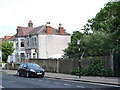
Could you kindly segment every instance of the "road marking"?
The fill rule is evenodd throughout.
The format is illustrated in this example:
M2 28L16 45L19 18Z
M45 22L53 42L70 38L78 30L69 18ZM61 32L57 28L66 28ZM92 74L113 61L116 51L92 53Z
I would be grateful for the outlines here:
M26 77L21 77L22 79Z
M51 82L49 81L44 81L47 82Z
M56 80L58 79L51 78L45 78L47 79Z
M9 82L13 82L13 83L17 81L7 81Z
M0 85L0 89L5 87L1 86Z
M40 80L38 81L42 81L44 80Z
M33 79L31 80L35 80L37 79Z
M80 83L81 85L81 83L90 84L91 86L91 84L95 85L106 86L119 87L120 87L120 86L116 85L105 84L92 82L93 83L89 82L84 82L80 81L82 82L78 81L71 81L72 82ZM71 80L63 80L65 81L69 81Z
M84 86L76 86L79 88L84 88Z
M105 84L99 83L95 83L85 82L88 84L96 85L105 86L109 86L116 87L120 87L120 86L116 85ZM83 83L85 83L84 81Z
M27 78L25 79L29 79L31 78Z
M56 84L61 84L58 82L53 82Z
M68 86L72 86L69 84L64 84L64 85Z

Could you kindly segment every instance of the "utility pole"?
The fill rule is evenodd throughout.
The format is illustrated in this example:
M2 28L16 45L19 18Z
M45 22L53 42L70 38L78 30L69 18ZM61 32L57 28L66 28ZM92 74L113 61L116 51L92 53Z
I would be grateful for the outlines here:
M80 40L77 40L77 44L79 47L79 71L81 69L81 65L80 60L81 62L80 51ZM81 78L80 71L79 72L79 78Z

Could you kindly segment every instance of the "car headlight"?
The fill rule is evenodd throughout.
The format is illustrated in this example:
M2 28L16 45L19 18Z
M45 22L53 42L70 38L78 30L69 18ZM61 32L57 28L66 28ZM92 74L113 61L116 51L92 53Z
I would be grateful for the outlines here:
M37 72L33 69L30 69L31 72Z
M45 71L44 68L43 71Z

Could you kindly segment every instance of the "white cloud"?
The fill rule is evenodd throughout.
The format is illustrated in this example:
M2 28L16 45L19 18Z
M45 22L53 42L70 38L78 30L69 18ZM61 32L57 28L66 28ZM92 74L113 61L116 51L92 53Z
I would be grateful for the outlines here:
M100 8L104 7L104 4L108 2L110 0L1 0L0 9L1 14L0 15L0 37L3 36L2 37L6 35L7 34L13 35L14 34L11 34L16 32L15 28L19 25L22 25L27 26L28 20L32 20L34 24L34 26L39 26L46 23L48 21L50 21L53 26L57 28L59 23L62 23L63 25L67 30L67 31L71 33L74 30L78 30L82 28L86 23L87 20L95 16L96 13L99 12ZM10 33L7 33L7 32L8 30L12 32ZM4 28L4 32L3 30ZM2 31L2 34L1 33Z

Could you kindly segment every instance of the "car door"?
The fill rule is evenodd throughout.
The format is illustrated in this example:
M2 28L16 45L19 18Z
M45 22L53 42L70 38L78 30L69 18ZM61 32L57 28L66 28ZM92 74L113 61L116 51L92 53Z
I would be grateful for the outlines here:
M23 64L21 64L18 69L18 71L22 76L22 72Z
M26 76L27 66L27 64L24 64L22 70L23 75Z

